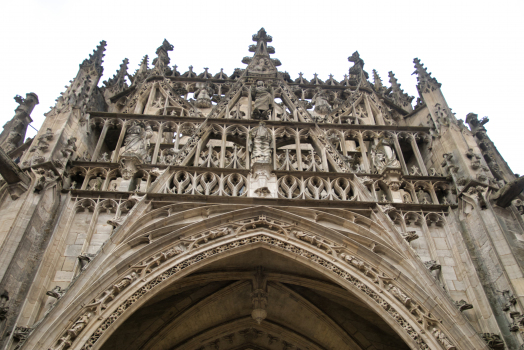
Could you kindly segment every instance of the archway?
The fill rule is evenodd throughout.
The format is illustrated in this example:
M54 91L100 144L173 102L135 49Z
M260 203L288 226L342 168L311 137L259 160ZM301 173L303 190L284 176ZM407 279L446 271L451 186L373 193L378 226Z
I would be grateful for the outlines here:
M143 338L133 338L139 349L154 349L159 338L165 339L164 349L210 346L212 337L223 342L226 336L218 331L221 325L229 324L238 331L262 332L266 338L280 334L280 339L298 348L340 348L320 336L314 337L314 329L301 322L283 318L283 314L297 315L296 320L320 318L314 325L338 334L329 338L350 348L369 348L387 340L393 348L430 349L454 349L459 328L452 329L453 341L446 331L456 320L432 305L432 312L427 307L428 295L387 260L402 260L387 241L380 238L386 232L371 220L358 214L347 212L339 216L303 210L301 216L273 208L232 206L198 207L181 205L151 211L112 237L113 244L94 260L66 300L84 300L79 309L69 306L65 300L51 315L55 321L60 317L69 319L68 325L59 321L38 330L30 343L50 343L53 349L103 349L119 339L127 339L128 333L143 334ZM221 295L234 286L238 289L227 298L238 302L237 309L224 310L231 313L208 324L200 323L175 339L163 335L183 319L175 312L172 316L147 315L148 309L166 310L170 300L200 292L201 299L193 296L195 302L187 303L187 309L213 311L199 303ZM252 275L258 267L262 268L267 287L267 317L259 324L250 319L251 292L255 292ZM337 221L348 229L344 233L302 218L314 216L315 220L331 220L331 226ZM245 339L244 343L229 343L237 348L268 348L269 343L264 345ZM229 301L222 299L224 303L214 302L215 308L222 307L216 314L221 315ZM295 313L286 302L294 298L300 302ZM188 281L206 278L206 283L189 284L181 289ZM460 339L465 348L473 349L468 340ZM358 242L368 242L375 235L371 248ZM365 329L351 328L349 324L366 325ZM94 290L82 288L82 284L94 286ZM440 320L431 315L436 311Z
M256 349L409 349L395 331L364 303L350 293L306 265L263 246L230 255L208 265L168 286L136 311L105 341L102 350L121 348L132 350L173 349ZM267 304L265 308L267 315L259 324L251 315L255 306L253 300L256 288L261 287L266 293Z

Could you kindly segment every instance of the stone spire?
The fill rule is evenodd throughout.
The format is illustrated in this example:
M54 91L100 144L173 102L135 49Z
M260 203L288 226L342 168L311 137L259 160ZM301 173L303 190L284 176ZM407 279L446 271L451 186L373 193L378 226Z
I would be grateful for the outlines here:
M119 69L113 77L104 82L107 88L114 94L116 94L124 90L128 87L127 83L125 79L128 75L128 72L127 72L129 60L126 57L121 64Z
M93 76L97 75L101 76L103 72L103 68L102 66L105 49L107 44L105 40L102 40L95 50L94 49L93 54L90 54L88 59L85 59L80 66L80 70L87 70L90 75Z
M55 106L52 106L50 111L44 114L49 117L59 113L68 111L71 108L80 108L85 109L88 102L91 107L100 101L100 91L97 87L103 72L102 64L106 45L106 41L102 40L92 54L79 65L79 70L75 78L70 81L70 85L66 86L66 90L57 98ZM95 99L94 95L98 96Z
M435 78L431 77L431 73L428 73L427 70L417 57L413 61L415 64L415 70L413 74L416 74L418 83L417 88L419 93L423 93L433 91L441 87L441 85Z
M140 64L139 69L137 70L132 78L130 78L132 82L132 85L135 85L144 80L147 76L149 69L149 59L148 55L145 55L142 60Z
M190 69L183 74L182 73L182 77L192 78L196 78L197 76L197 74L193 72L193 68L195 68L192 65L187 68Z
M373 78L375 90L378 92L382 91L384 87L382 83L382 80L379 75L375 68L374 70L373 68Z
M207 68L204 68L204 72L198 75L198 78L207 79L211 79L213 77L212 74L208 72L209 68L205 67Z
M0 134L0 146L7 154L21 145L24 141L27 127L32 121L30 115L34 108L39 103L38 96L33 92L26 94L26 99L18 95L14 97L15 101L20 105L15 110L15 116L3 126L4 130Z
M217 79L224 80L228 79L228 76L223 72L223 68L221 68L219 73L218 73L212 78Z
M276 52L273 46L267 46L267 43L272 42L272 37L266 33L265 29L261 28L257 33L252 36L252 40L258 44L249 46L249 52L255 52L255 55L259 54L264 55L268 55Z
M392 94L391 95L394 102L405 110L409 112L413 110L411 103L414 98L413 96L410 96L401 89L401 84L399 84L393 72L391 70L388 74L389 76L389 81L391 85L391 90Z
M301 72L300 71L299 76L295 81L295 83L302 84L307 84L309 83L308 80L307 80L303 77L303 73Z
M280 66L281 62L277 59L270 58L270 54L276 53L274 47L266 45L267 43L272 42L272 37L266 33L265 29L261 28L257 33L252 36L252 40L256 42L256 45L250 45L249 51L254 53L254 57L244 57L242 61L243 63L248 64L247 70L249 74L259 76L275 76L277 72L276 67Z

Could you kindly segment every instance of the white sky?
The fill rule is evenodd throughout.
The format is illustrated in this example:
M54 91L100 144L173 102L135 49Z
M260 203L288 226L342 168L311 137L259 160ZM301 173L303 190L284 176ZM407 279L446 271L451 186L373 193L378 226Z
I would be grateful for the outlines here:
M229 75L237 68L244 68L241 57L253 55L247 51L253 35L263 26L272 38L276 53L272 56L281 60L280 70L289 72L293 80L301 70L309 80L316 72L324 81L331 72L339 82L352 64L346 60L357 49L365 62L365 71L377 70L388 87L388 71L392 70L406 92L418 98L412 58L419 57L442 85L444 96L458 118L464 119L469 111L491 118L486 127L489 135L514 172L524 174L524 163L521 152L524 124L524 109L518 105L522 98L524 39L524 1L362 1L150 1L63 1L57 0L35 1L27 0L22 2L2 2L0 14L0 33L2 52L0 64L4 71L0 88L0 126L12 118L16 107L14 95L35 92L41 101L32 114L34 128L39 128L49 108L78 70L78 66L92 51L102 39L108 42L101 84L115 73L124 57L130 59L129 74L136 70L143 55L149 54L151 61L165 37L175 48L170 54L172 65L177 64L183 74L191 64L198 75L206 66L213 75L222 68ZM29 129L28 136L34 136L34 130Z

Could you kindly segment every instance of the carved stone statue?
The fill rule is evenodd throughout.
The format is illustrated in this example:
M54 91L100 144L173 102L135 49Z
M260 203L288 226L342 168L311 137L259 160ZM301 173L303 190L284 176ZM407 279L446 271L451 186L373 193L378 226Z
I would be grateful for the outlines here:
M114 289L117 293L115 294L117 294L121 291L127 287L137 278L137 274L134 272L133 272L130 274L125 276L120 282L115 285L114 284Z
M67 332L73 339L77 337L81 331L85 328L89 321L92 315L92 313L91 312L87 312L81 316L80 317Z
M153 132L150 126L148 124L147 126L142 123L138 123L134 122L132 126L128 129L127 134L125 138L125 149L122 155L124 157L136 157L143 161L147 156L147 149L149 145L149 139L153 136Z
M331 107L328 102L328 97L326 92L319 88L317 88L311 102L315 107L314 110L317 114L321 115L325 115L329 113L331 111Z
M398 288L395 286L391 284L388 285L389 289L389 290L393 296L403 303L405 306L409 307L411 303L411 298L410 298Z
M168 55L168 51L173 51L173 46L165 38L161 46L157 48L156 52L157 56L152 63L155 67L152 72L153 75L171 75L172 72L170 67L167 65L170 63L170 59Z
M196 100L195 105L196 107L201 108L210 108L212 105L211 96L213 96L214 92L213 88L211 87L209 83L206 83L205 85L199 88L194 92L194 96Z
M98 177L94 178L89 181L89 186L88 190L94 191L98 191L102 189L101 188L103 182L101 178L102 177L96 176Z
M269 59L265 57L259 57L255 65L251 70L255 72L266 72L273 69L271 68L273 68L269 62Z
M372 146L371 152L371 156L373 163L379 174L383 172L387 168L400 168L400 162L397 160L395 152L391 147L389 139L383 137L378 144Z
M435 337L440 344L447 350L455 350L456 348L449 340L443 332L436 328L435 329L434 327L432 332Z
M251 153L251 158L253 163L271 163L272 148L271 150L272 138L271 131L265 126L265 122L260 122L258 127L256 127L250 131L250 138L249 149Z
M253 118L267 120L273 108L274 103L273 96L273 92L271 87L266 87L263 81L257 81L256 86L253 86L251 91L252 97L255 102L253 112Z
M60 299L65 293L65 290L62 290L60 286L55 286L51 291L47 291L46 294L47 295L52 297L56 299Z
M504 349L505 345L499 334L491 333L480 333L481 338L486 342L491 349Z

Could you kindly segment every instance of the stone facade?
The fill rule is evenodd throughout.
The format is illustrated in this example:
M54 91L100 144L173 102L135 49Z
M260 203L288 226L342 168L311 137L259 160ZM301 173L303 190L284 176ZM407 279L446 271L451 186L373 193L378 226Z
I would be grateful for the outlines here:
M388 88L374 70L372 83L358 51L347 59L353 64L343 79L292 77L279 70L271 37L261 28L248 50L254 54L241 60L247 67L227 73L194 72L192 67L182 74L169 63L173 46L165 39L150 66L146 55L135 73L130 75L126 58L115 75L99 86L105 41L81 64L77 75L58 99L35 138L23 141L37 97L34 93L15 98L20 105L0 135L0 349L294 349L523 349L524 340L524 220L524 179L512 173L486 132L487 121L470 112L462 121L452 113L435 78L415 59L419 97L415 106L390 71Z

